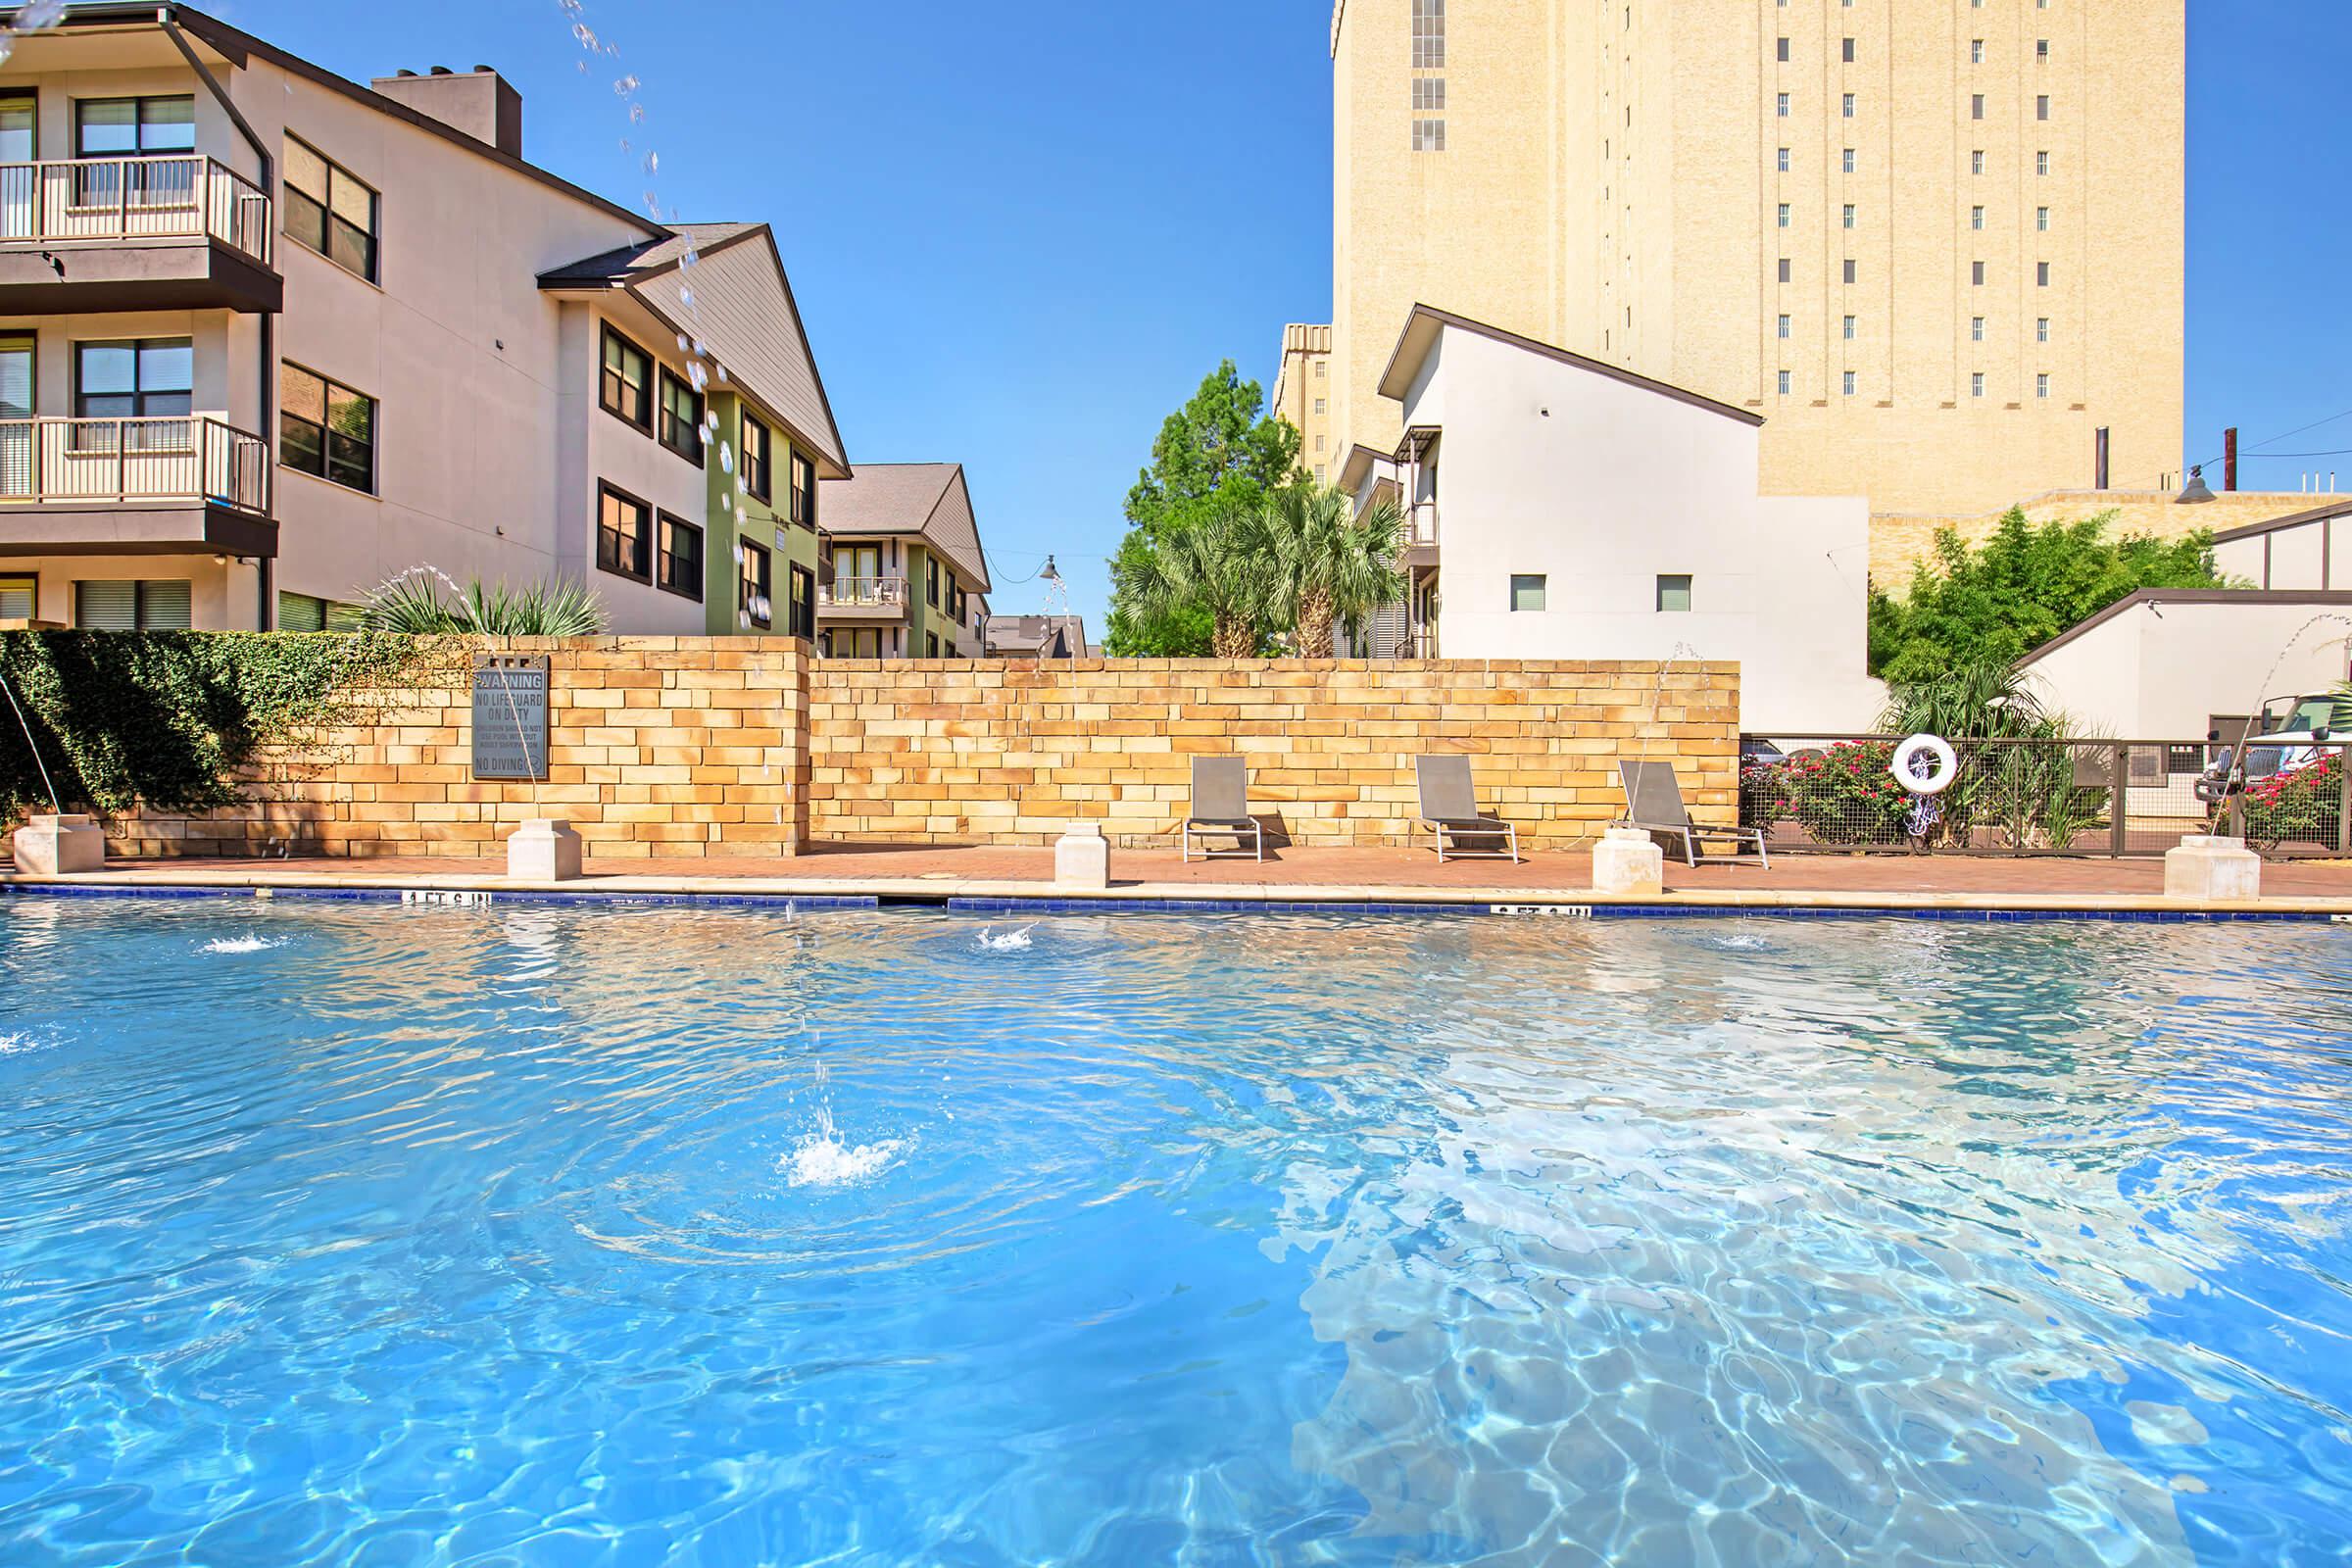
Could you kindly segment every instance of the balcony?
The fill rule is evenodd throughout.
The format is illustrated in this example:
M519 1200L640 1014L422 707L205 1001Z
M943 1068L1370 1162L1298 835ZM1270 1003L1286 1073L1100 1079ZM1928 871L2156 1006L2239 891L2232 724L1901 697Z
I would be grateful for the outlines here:
M816 609L819 621L852 622L896 621L906 617L907 600L906 581L904 577L858 576L836 576L831 583L819 585Z
M0 554L168 554L205 551L266 557L276 554L276 527L270 516L272 462L264 440L207 415L160 418L0 418Z
M1404 564L1409 567L1419 568L1437 564L1439 560L1439 514L1436 500L1417 501L1403 509Z
M282 281L272 268L273 219L270 195L254 182L207 156L173 156L0 164L0 313L65 314L177 309L224 309L272 313L282 306Z

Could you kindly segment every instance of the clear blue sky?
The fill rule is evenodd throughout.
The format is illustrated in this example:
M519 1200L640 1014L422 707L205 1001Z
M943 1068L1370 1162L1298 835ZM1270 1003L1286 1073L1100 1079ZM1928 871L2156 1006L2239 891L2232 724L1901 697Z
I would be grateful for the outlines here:
M1098 637L1123 500L1161 418L1224 356L1271 389L1281 322L1329 319L1329 0L1046 0L1017 10L942 0L590 0L589 21L622 52L586 74L557 0L417 0L388 8L329 0L217 0L215 14L359 80L405 67L494 65L523 93L528 157L631 206L648 182L617 141L627 130L612 77L633 72L649 118L634 139L660 151L659 195L687 219L772 221L854 461L963 460L993 559L1000 612L1039 609L1036 565L1052 550ZM2339 0L2189 0L2188 462L2219 455L2221 427L2235 421L2249 446L2352 408L2352 220L2341 176L2352 142L2339 105L2341 64L2352 57L2352 7ZM2245 485L2292 488L2304 468L2352 470L2349 456L2249 461ZM2281 453L2352 447L2352 417L2272 444Z

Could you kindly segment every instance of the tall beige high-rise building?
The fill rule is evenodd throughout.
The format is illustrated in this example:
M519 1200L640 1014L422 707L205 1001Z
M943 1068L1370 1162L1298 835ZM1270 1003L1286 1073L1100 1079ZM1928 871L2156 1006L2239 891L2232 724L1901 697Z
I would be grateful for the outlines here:
M1374 389L1416 300L1612 363L1763 414L1762 484L1769 493L1866 494L1875 513L1981 511L2048 489L2094 483L2094 431L2109 429L2111 483L2149 486L2178 467L2182 414L2184 20L2181 0L1337 0L1331 31L1335 96L1334 332L1329 445L1395 445L1398 409Z
M1320 481L1335 476L1345 458L1345 447L1333 443L1331 411L1332 329L1330 325L1294 323L1285 326L1283 350L1272 401L1272 412L1301 432L1299 462Z

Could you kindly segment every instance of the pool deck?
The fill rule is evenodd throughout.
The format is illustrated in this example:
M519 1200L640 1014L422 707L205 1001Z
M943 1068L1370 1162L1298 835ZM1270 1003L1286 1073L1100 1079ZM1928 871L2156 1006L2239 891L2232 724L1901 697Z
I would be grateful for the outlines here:
M510 883L499 860L475 858L198 858L114 862L103 872L44 879L0 872L0 888L104 892L507 894L748 899L853 898L917 904L1138 902L1232 905L1455 906L1645 909L1962 911L2119 914L2175 912L2352 917L2352 862L2274 861L2264 867L2262 899L2250 903L2211 904L2166 899L2160 860L2048 858L1997 858L1892 856L1783 856L1770 867L1667 865L1663 895L1598 897L1591 890L1589 855L1579 852L1541 854L1521 861L1437 860L1429 852L1387 848L1282 849L1262 863L1242 859L1183 862L1174 850L1115 851L1107 894L1056 890L1051 849L823 844L792 858L740 858L592 860L581 880L553 884Z

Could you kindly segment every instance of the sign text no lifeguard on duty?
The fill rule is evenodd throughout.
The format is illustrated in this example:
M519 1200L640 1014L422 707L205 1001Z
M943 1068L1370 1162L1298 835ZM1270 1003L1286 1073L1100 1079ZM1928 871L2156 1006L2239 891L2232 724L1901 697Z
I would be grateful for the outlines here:
M543 656L487 655L475 659L471 686L471 773L476 780L543 780L548 777L549 722L549 660Z

